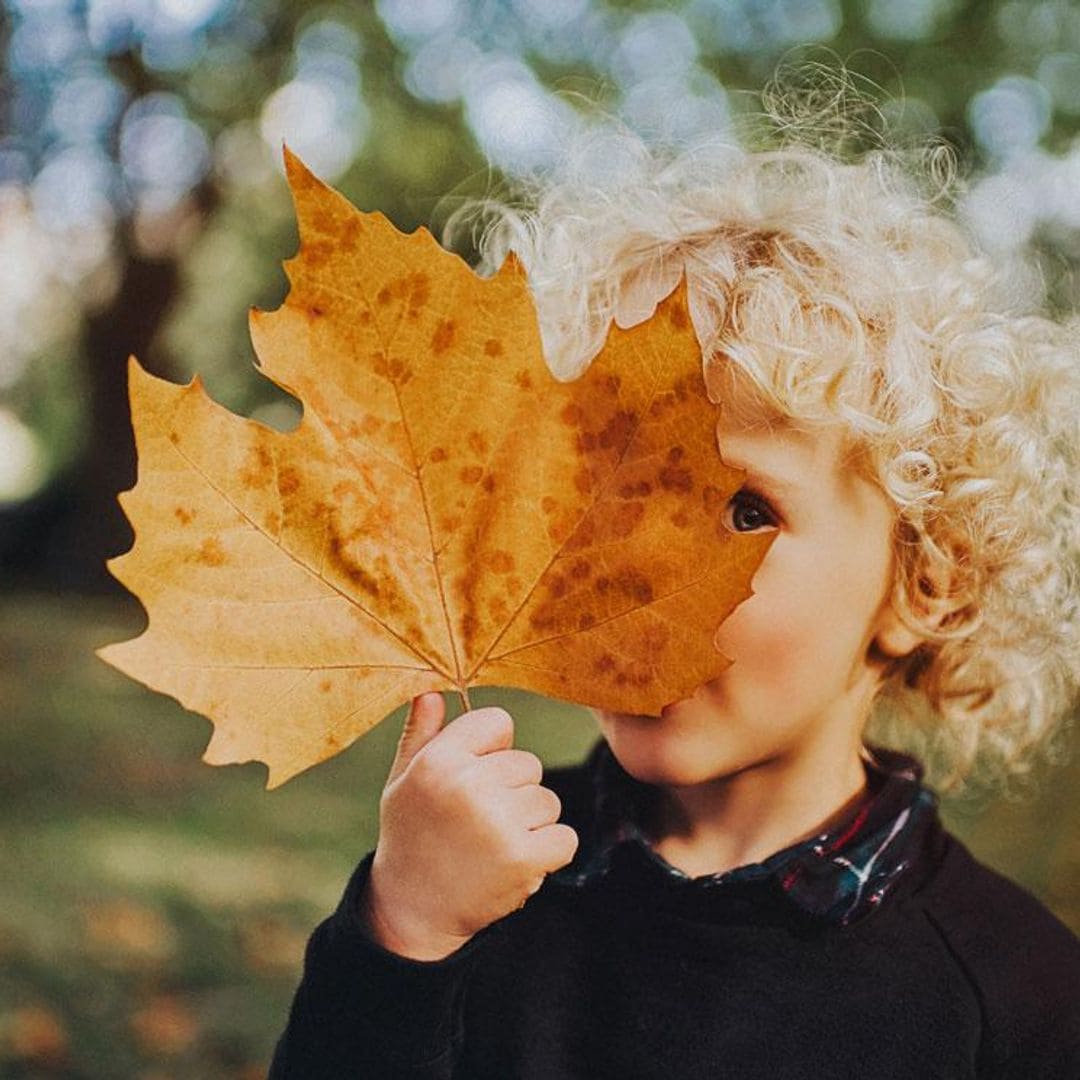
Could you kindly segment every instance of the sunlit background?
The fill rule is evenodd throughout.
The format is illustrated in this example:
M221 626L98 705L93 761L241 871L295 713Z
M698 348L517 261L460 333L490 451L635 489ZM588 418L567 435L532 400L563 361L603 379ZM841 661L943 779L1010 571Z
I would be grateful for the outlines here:
M349 753L267 796L260 766L216 771L198 763L207 723L126 681L92 657L92 647L136 633L142 616L103 568L132 538L114 497L135 482L125 383L126 356L179 383L199 372L212 396L240 413L287 426L295 405L255 372L247 330L248 307L276 308L286 291L280 262L296 250L295 228L281 165L282 141L363 209L382 209L402 229L437 221L458 197L483 193L501 177L541 169L584 115L582 100L597 101L653 140L672 142L727 130L761 105L756 92L792 49L826 48L888 94L881 121L900 137L941 136L980 177L963 198L963 211L985 243L1014 264L1017 289L1062 311L1077 306L1080 238L1080 9L1071 1L912 0L694 0L666 4L572 0L385 0L357 3L271 0L4 0L0 12L0 699L4 718L0 794L6 825L0 864L0 1075L16 1077L261 1077L298 972L304 937L333 904L353 862L374 842L376 802L401 714ZM1080 930L1080 779L1072 765L1050 777L1035 802L949 813L969 842ZM579 713L514 696L525 742L551 761L578 761L595 734Z

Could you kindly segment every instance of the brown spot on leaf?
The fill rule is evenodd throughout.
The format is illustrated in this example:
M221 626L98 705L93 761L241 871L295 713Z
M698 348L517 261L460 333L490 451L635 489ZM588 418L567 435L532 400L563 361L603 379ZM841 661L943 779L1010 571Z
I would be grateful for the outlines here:
M607 593L611 584L610 579L606 576L603 575L595 579L594 586L595 590L602 595Z
M430 282L427 274L420 272L413 272L404 279L404 285L409 294L409 316L415 318L420 311L428 305L430 297Z
M454 340L456 327L453 320L443 319L439 323L432 337L431 344L433 351L438 355L450 348Z
M361 325L366 326L370 324L373 317L369 309L366 308L361 310L358 316L358 320Z
M554 575L549 581L548 586L551 597L558 599L562 598L567 592L567 585L565 579L560 575Z
M641 501L634 501L619 504L611 516L611 528L615 537L621 539L630 536L644 515L645 507Z
M345 578L362 593L373 600L378 600L378 611L400 616L405 611L414 611L415 607L402 592L385 556L378 556L372 568L359 565L348 549L348 541L336 532L331 535L328 546L328 559Z
M581 408L578 404L571 402L566 405L560 412L560 418L562 422L568 426L577 426L581 421L583 417L583 413Z
M596 435L592 432L580 432L577 438L576 445L579 452L590 452L595 449L597 440Z
M579 616L578 623L578 629L583 631L588 629L594 625L596 621L596 616L589 612L584 612Z
M428 453L428 461L432 463L438 463L447 459L448 455L446 449L443 447L435 447Z
M589 494L592 490L592 480L590 471L583 467L576 472L574 478L574 484L577 491L584 495Z
M665 490L687 493L693 490L693 481L691 472L687 469L670 466L666 466L658 473L658 481Z
M322 679L319 684L319 691L322 693L326 693L330 692L331 688L331 683L329 679Z
M609 653L604 653L594 662L594 670L598 673L607 673L612 671L616 666L616 662L613 656Z
M680 510L671 516L670 522L678 528L686 528L689 524L689 517L685 510Z
M550 514L554 512L558 507L558 503L556 499L549 495L544 495L541 501L541 508L543 513Z
M490 338L485 341L484 350L486 355L492 357L502 355L504 350L502 344L498 339Z
M357 245L361 226L358 218L350 216L340 228L339 233L339 246L349 249L354 249Z
M345 543L339 535L331 538L329 547L335 564L342 570L347 578L359 587L361 591L373 598L377 598L380 594L380 586L376 578L363 567L357 565L348 558L345 550Z
M459 472L459 478L463 484L475 484L480 480L483 474L483 468L478 465L470 465L462 468Z
M702 490L702 500L706 511L711 513L720 508L723 502L723 492L718 488L712 485L706 485Z
M488 473L483 479L482 486L485 492L490 494L494 491L496 484L493 474Z
M203 540L197 555L197 560L206 565L214 567L223 565L226 561L226 555L219 541L213 537L209 537Z
M311 305L308 310L310 315L313 317L320 317L324 315L324 309L316 305Z
M519 388L526 390L532 389L533 385L533 381L530 373L526 370L520 370L515 375L515 381Z
M688 314L684 306L680 303L674 303L669 308L670 320L673 326L679 330L684 330L689 324Z
M180 435L175 431L170 431L168 437L170 442L175 445L178 445L180 441Z
M621 387L621 377L617 374L611 373L606 376L604 385L608 393L614 395L618 394Z
M513 555L509 552L505 550L495 550L488 558L487 565L490 570L495 573L508 573L515 568L515 561Z
M196 515L196 511L194 508L186 509L178 505L173 512L182 525L189 525Z
M568 516L565 527L567 535L573 533L571 543L567 545L567 550L580 550L591 545L595 538L596 527L594 516L588 515L579 522L575 531Z
M638 420L638 415L635 411L625 410L617 410L609 420L599 435L599 444L603 449L613 448L621 452L629 442Z
M254 444L248 451L246 466L240 470L238 476L244 487L248 489L258 489L265 488L270 481L273 471L273 458L269 451L261 444Z
M625 568L613 576L613 583L622 593L639 604L645 604L653 601L654 591L652 585L646 577L638 570L631 568Z
M486 439L482 432L475 430L470 432L467 438L467 443L470 449L476 454L481 456L486 455L488 448L488 444Z
M584 559L576 559L571 566L569 571L570 577L576 580L581 580L589 576L591 572L591 567L588 561Z
M286 466L280 469L278 475L278 484L279 492L284 496L288 496L296 492L300 485L300 478L296 468Z
M382 350L377 350L372 356L372 371L377 375L397 384L403 384L409 382L413 376L413 369L400 357L388 357Z

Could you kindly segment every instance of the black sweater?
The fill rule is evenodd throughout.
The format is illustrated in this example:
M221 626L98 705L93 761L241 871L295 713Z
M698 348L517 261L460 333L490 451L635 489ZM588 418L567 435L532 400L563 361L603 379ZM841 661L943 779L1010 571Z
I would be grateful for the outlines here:
M560 1080L715 1077L736 1080L992 1080L1080 1080L1080 940L1026 891L977 861L941 824L935 807L916 837L905 869L876 911L848 926L802 912L771 878L740 880L712 890L665 873L632 842L619 845L598 875L552 874L524 908L487 928L440 962L414 961L385 951L368 936L357 914L373 853L361 861L336 912L316 929L308 945L303 978L271 1068L270 1078L409 1078L413 1080ZM595 751L586 764L545 774L582 842L569 872L595 861Z

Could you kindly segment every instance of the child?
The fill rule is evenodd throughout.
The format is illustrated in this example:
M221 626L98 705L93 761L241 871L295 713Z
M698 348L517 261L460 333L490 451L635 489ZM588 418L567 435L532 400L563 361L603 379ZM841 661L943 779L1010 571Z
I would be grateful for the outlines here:
M1080 547L1080 336L1009 299L1009 283L898 154L877 150L854 163L795 142L773 151L650 154L629 136L607 130L572 152L526 213L505 209L485 239L488 268L512 246L528 270L553 371L572 377L597 353L611 320L626 328L646 318L685 272L711 396L717 401L718 455L748 473L725 518L730 530L779 532L753 580L754 593L717 630L716 646L733 664L658 717L599 713L600 738L583 764L546 773L535 755L513 748L513 719L501 709L474 709L446 727L439 694L414 699L381 801L379 846L360 863L337 910L311 937L303 975L271 1077L535 1078L963 1078L1080 1078L1080 941L1033 896L980 863L942 826L925 768L942 765L941 790L1022 773L1074 701L1080 653L1076 560ZM588 183L602 163L618 171L618 185Z

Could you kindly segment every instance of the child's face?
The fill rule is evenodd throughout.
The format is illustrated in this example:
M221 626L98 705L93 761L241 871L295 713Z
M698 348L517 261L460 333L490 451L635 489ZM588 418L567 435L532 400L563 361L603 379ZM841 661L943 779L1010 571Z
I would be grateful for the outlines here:
M733 661L728 669L687 698L666 706L660 718L599 713L600 727L624 769L645 782L678 785L700 783L779 756L807 755L822 768L857 753L863 727L880 680L881 666L869 652L881 627L896 623L889 601L894 571L892 542L893 510L885 495L845 461L840 433L808 433L736 419L722 408L717 433L722 460L747 471L743 489L728 504L726 523L734 531L780 531L751 583L754 592L720 627L715 638L719 650ZM782 491L761 476L769 473L790 487ZM756 489L769 503L757 500L747 491Z

